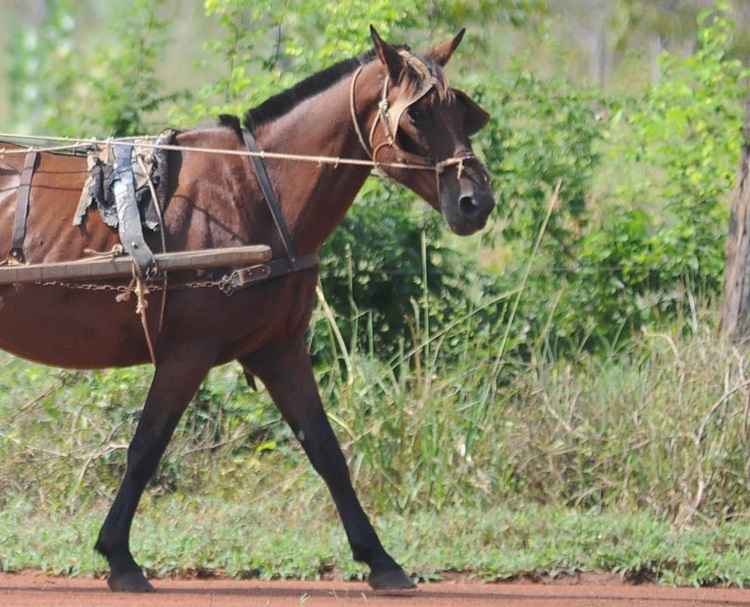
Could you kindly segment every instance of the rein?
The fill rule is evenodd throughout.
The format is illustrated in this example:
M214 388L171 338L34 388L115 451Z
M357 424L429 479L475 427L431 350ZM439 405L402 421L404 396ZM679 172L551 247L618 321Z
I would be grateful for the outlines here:
M139 148L158 149L183 152L191 152L233 156L258 157L264 159L274 159L314 163L319 164L351 165L413 170L435 170L434 165L419 165L395 162L386 163L354 158L299 154L292 154L260 150L253 152L244 149L238 150L166 144L154 144L143 141L136 142L133 137L100 139L88 139L46 136L21 136L9 133L0 133L0 145L4 143L15 145L24 145L23 149L9 149L0 147L0 158L9 155L25 154L31 150L41 153L48 152L52 153L70 151L91 146L99 146L111 144L120 144ZM50 142L71 142L58 145L52 145L41 147L33 146L19 142L31 140ZM139 136L138 139L150 140L157 140L158 136Z

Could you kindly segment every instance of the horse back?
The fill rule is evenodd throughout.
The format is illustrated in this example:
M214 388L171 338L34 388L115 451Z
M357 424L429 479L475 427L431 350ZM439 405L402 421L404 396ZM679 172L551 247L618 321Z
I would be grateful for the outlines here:
M85 257L85 249L108 250L117 242L116 234L106 226L97 213L89 213L81 226L73 226L73 220L87 175L86 158L70 155L40 152L33 172L23 248L26 261L32 263L70 261ZM25 154L7 154L0 162L0 259L6 259L10 252L13 227L17 210ZM14 146L6 146L6 150L21 149Z
M159 203L164 210L165 234L168 250L176 251L233 246L252 243L263 234L267 236L264 215L258 214L250 203L255 195L252 184L248 185L248 166L245 158L195 151L171 151L168 155L168 185ZM80 156L40 152L32 178L23 250L26 263L73 261L85 257L88 251L108 251L119 242L117 231L107 226L94 206L89 208L79 225L73 225L88 173L86 159ZM9 256L25 158L25 154L7 154L0 158L0 261ZM237 139L229 129L204 129L187 131L177 134L175 144L197 148L237 149ZM161 237L154 232L145 235L153 251L161 250ZM9 151L24 149L17 146L8 145L4 148Z

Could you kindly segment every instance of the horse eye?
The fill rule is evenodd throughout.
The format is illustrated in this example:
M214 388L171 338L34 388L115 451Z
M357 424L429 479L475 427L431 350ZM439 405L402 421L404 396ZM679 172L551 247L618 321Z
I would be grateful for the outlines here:
M426 112L421 109L415 107L409 108L409 113L413 121L419 123L423 122L427 120L428 116L427 112Z

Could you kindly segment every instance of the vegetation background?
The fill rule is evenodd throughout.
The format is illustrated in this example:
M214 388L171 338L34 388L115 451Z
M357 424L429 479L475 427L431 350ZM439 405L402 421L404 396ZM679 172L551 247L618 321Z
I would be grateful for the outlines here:
M388 39L424 48L466 26L470 33L448 70L453 82L470 91L493 115L474 143L491 170L499 207L483 236L459 241L409 193L372 178L345 221L325 248L321 285L331 311L319 308L309 336L323 394L359 491L391 549L417 574L428 578L450 568L496 578L600 569L673 583L750 584L750 450L750 387L747 351L717 338L715 312L721 287L728 204L737 166L748 75L750 4L741 0L350 0L240 0L95 2L88 0L1 0L0 37L5 69L0 75L0 130L22 133L108 137L209 123L221 112L240 112L318 69L368 48L370 22ZM327 495L263 390L251 392L235 364L217 368L196 396L146 497L135 527L136 554L152 574L196 572L272 576L358 575ZM102 573L104 566L90 547L124 468L126 450L152 373L149 367L86 373L42 368L5 355L0 361L0 565L7 571L31 567L66 573Z

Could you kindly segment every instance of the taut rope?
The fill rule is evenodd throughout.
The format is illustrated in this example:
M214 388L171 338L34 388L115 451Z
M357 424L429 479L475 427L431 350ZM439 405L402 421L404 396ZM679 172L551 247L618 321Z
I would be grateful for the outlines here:
M394 162L376 162L372 160L338 157L297 154L291 154L265 151L251 152L247 150L236 150L164 144L154 144L143 142L135 143L133 138L97 139L82 139L48 136L25 136L7 133L0 133L0 143L12 143L8 139L48 141L49 142L72 142L66 144L40 147L32 146L36 152L51 152L73 150L83 147L105 145L110 143L154 149L215 154L234 156L255 156L265 159L275 159L336 165L343 164L363 166L435 171L437 166ZM26 154L30 148L28 146L17 150L0 147L0 158L7 155ZM156 139L156 136L143 136L138 139ZM457 160L451 164L459 164Z

